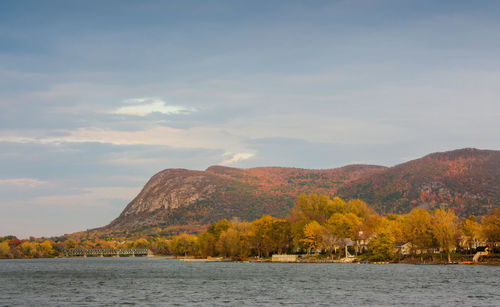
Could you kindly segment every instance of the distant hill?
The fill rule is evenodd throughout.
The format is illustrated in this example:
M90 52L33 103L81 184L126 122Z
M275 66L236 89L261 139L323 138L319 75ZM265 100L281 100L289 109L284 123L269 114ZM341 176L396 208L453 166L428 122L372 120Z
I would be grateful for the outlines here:
M340 196L346 198L359 198L364 200L380 213L405 213L414 207L432 208L444 205L454 208L456 213L461 216L476 215L482 215L491 209L500 206L500 151L471 149L462 149L446 152L430 154L422 158L394 166L383 171L351 182L343 186L337 191Z
M285 216L293 205L297 196L302 193L320 192L330 196L337 195L345 199L354 198L363 199L381 214L409 212L414 207L432 208L443 205L453 207L459 215L482 215L492 208L500 207L500 151L471 149L463 149L433 154L389 168L381 166L367 165L351 165L334 169L316 170L276 167L262 167L247 169L213 166L203 171L196 171L181 169L169 169L159 172L151 178L140 193L127 206L119 217L100 230L119 230L150 226L185 225L205 225L225 218L230 219L234 217L244 220L253 220L264 214L270 214L276 216Z
M219 166L213 166L203 171L196 171L181 169L169 169L159 172L150 179L136 198L131 201L118 218L111 222L105 229L125 229L150 225L175 225L198 224L203 225L225 218L237 217L243 220L253 220L265 214L277 216L287 215L297 196L302 193L319 192L330 195L334 194L341 185L363 177L383 171L386 167L367 165L350 165L341 168L322 170L316 170L276 167L263 167L247 169L242 169Z

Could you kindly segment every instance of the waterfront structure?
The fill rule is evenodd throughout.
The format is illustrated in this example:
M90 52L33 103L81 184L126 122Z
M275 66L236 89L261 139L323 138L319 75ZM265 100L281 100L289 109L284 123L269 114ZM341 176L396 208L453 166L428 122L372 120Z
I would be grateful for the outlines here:
M148 249L86 249L76 248L74 249L67 249L63 250L63 255L66 257L89 257L87 256L102 257L109 256L114 257L127 256L131 257L140 256L153 256L152 252Z

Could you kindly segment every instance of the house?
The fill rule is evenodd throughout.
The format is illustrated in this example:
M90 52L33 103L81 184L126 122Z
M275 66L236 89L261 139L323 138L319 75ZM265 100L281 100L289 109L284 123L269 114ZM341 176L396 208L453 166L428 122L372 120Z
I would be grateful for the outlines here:
M396 245L396 253L398 253L402 255L408 255L411 253L412 245L410 242L397 242Z

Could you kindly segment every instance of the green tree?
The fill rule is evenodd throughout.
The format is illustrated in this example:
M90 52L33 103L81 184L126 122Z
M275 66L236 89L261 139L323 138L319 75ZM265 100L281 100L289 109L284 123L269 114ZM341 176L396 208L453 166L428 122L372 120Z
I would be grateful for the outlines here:
M291 244L291 229L290 224L287 220L278 219L273 223L272 228L272 240L275 244L274 248L278 254L282 254L282 253L287 251Z
M369 252L372 260L381 261L389 260L393 259L394 255L395 245L395 241L394 237L391 232L386 230L378 233L376 237L369 242L368 247Z

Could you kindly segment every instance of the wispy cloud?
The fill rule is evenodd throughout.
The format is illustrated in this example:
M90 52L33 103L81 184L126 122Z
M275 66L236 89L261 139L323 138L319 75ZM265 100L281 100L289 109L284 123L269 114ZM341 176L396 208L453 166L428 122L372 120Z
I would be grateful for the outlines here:
M19 187L23 187L34 188L44 185L45 185L49 182L39 180L34 178L12 178L8 179L0 179L0 186L2 185Z
M128 105L119 108L112 113L118 114L138 116L145 116L154 113L159 113L167 115L188 114L196 111L196 109L189 107L174 105L169 105L161 99L156 97L146 97L142 98L138 98L130 99L123 101Z
M243 152L248 150L243 138L232 134L221 128L203 127L198 127L186 129L180 129L163 126L156 126L149 129L132 131L113 130L92 128L81 128L76 130L63 132L66 135L54 136L47 136L35 131L11 131L4 133L0 133L0 142L25 143L50 144L73 143L98 143L118 145L154 145L169 146L173 148L183 148L192 149L197 148L222 150L225 152Z

